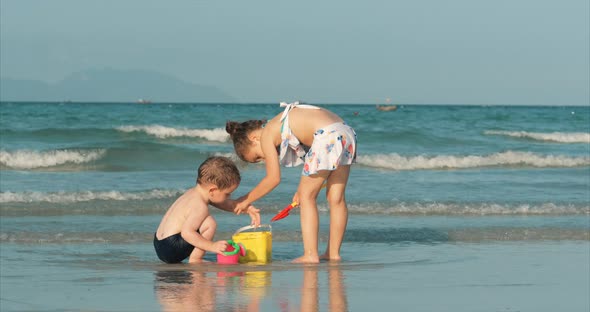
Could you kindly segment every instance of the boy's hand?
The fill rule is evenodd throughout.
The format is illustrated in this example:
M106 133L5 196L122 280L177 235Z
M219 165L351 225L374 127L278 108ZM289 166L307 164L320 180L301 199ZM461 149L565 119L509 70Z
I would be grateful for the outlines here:
M211 251L217 253L217 254L221 254L225 251L226 251L228 245L227 241L224 240L222 241L213 242L213 247Z
M251 225L258 227L260 224L260 216L259 212L260 210L251 205L247 207L247 213L250 215L251 219Z

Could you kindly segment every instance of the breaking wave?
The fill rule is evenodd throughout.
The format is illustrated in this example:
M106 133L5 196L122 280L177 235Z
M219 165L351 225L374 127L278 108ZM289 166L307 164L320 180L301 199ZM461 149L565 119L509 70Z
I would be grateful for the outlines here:
M50 203L62 203L60 204L70 203L85 202L97 200L112 201L127 201L132 200L136 201L168 198L178 196L183 190L163 190L155 189L149 191L139 192L101 191L62 192L49 193L37 192L24 192L20 193L12 192L0 192L0 203L39 203L43 202Z
M400 170L441 169L460 169L486 167L519 166L530 167L573 167L586 166L590 165L590 157L571 157L559 155L541 155L529 152L506 151L482 156L477 155L457 156L448 155L426 156L414 156L410 157L402 156L396 153L390 154L380 154L361 156L357 159L359 164L371 167Z
M575 132L571 133L556 132L548 133L543 133L520 131L509 131L489 130L484 132L484 134L489 135L500 135L519 138L524 138L542 141L547 141L563 143L590 143L590 133Z
M106 149L84 150L64 150L39 151L25 150L10 151L0 150L0 166L16 169L26 169L45 168L59 166L69 164L81 164L93 162L103 157L106 153Z
M590 214L590 205L547 203L537 203L533 204L523 203L518 204L496 203L451 203L429 202L401 202L397 203L378 203L357 205L353 204L348 205L349 211L352 213L375 215L482 215L567 215ZM319 210L323 212L329 212L328 207L320 205Z
M164 213L173 201L185 191L178 189L154 189L136 192L104 191L56 192L0 192L0 215L8 216L31 215L149 215ZM369 203L349 203L348 207L350 214L363 215L374 215L393 216L398 215L419 216L430 215L453 216L485 216L504 215L508 216L531 215L590 215L590 205L586 203L572 203L550 202L528 203L478 202L373 202ZM273 215L283 208L283 204L265 204L261 214ZM317 206L320 213L330 213L327 204L322 203ZM290 214L299 214L299 209L293 209ZM212 212L218 211L214 208Z
M216 142L225 142L228 140L229 136L225 130L221 128L209 129L199 129L177 128L167 127L159 125L149 125L147 126L123 126L115 128L120 131L128 133L135 132L142 132L156 137L162 139L180 137L187 137L200 138Z

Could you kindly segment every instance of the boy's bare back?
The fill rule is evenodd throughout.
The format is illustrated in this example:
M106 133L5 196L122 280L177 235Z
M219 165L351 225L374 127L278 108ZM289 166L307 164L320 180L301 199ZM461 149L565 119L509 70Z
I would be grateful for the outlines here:
M202 220L209 215L207 199L202 198L196 189L196 186L187 191L174 202L163 217L156 233L157 238L161 240L169 236L182 232L183 227L186 226L187 220L192 220L191 215L195 215L195 217L199 215L203 216ZM198 226L192 230L197 231L199 227Z

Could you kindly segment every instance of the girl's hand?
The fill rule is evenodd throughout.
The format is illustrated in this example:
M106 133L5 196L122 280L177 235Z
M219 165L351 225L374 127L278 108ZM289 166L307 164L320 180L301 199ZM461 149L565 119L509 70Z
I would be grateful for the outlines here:
M250 205L250 204L243 200L241 202L238 198L238 200L234 209L234 213L238 214L236 215L247 212L247 210Z
M299 197L298 192L296 192L293 197L292 200L292 202L299 203Z
M255 226L256 227L260 226L260 216L259 212L260 210L251 205L247 208L247 213L250 215L251 219L251 225Z
M218 241L213 243L213 247L211 251L217 253L217 254L221 254L226 251L228 245L227 241L223 240L224 241Z

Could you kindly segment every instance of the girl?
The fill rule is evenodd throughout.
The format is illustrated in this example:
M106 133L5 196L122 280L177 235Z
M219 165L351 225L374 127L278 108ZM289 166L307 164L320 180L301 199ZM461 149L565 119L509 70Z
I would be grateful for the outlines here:
M348 218L348 212L345 200L345 191L350 171L350 165L356 161L356 132L337 115L325 109L310 105L295 103L281 103L281 107L285 107L285 111L267 122L260 120L252 120L241 123L228 120L225 130L230 134L236 153L242 160L253 163L264 160L266 168L266 176L250 192L238 199L234 212L238 214L245 212L249 205L269 193L280 183L281 177L280 164L289 167L304 164L301 180L292 201L300 203L301 230L303 238L304 254L293 262L318 263L320 259L318 252L318 237L319 221L316 200L320 190L326 180L326 195L330 210L330 233L327 248L321 259L340 260L340 249Z

